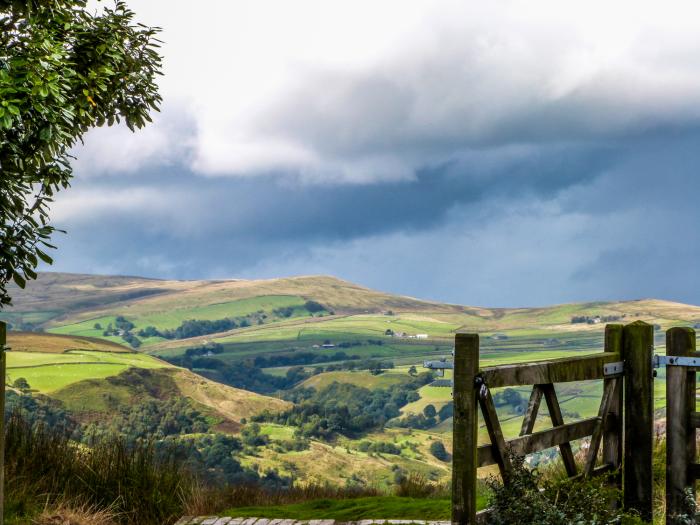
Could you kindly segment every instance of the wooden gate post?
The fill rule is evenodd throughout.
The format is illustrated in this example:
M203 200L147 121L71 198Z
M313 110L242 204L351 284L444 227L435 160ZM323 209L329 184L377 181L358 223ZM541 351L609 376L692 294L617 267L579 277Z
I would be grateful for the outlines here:
M622 350L625 370L624 443L623 492L624 507L628 510L636 510L644 521L652 522L653 487L652 460L654 431L653 426L654 417L653 394L653 371L652 366L654 327L644 322L638 321L623 327Z
M453 387L454 417L453 421L452 510L451 515L452 523L458 525L475 525L477 508L477 439L478 427L477 404L477 390L475 386L475 378L479 369L479 336L475 334L456 334L455 341Z
M609 465L615 470L620 469L622 464L623 442L623 419L622 415L623 405L623 381L608 378L604 380L605 386L612 381L616 381L609 410L607 428L603 429L603 463ZM622 346L623 324L608 324L605 328L605 334L604 351L606 352L622 354ZM616 485L621 489L621 473L616 474Z
M689 472L690 466L696 462L696 438L695 425L691 418L696 410L696 369L682 366L675 366L668 364L666 368L667 431L666 480L666 525L674 525L681 523L680 516L694 513L694 509L687 503L686 490L690 489L695 500L695 476ZM696 337L694 329L677 327L666 331L666 352L668 356L693 356L696 348Z
M4 485L5 479L5 425L4 421L5 405L6 362L6 353L5 349L6 343L6 323L0 321L0 413L0 525L4 525L4 499L5 489Z

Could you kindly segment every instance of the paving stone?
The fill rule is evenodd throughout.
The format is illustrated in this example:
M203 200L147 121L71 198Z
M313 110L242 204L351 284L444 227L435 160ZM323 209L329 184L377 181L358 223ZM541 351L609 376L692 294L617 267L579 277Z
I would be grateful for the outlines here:
M242 525L252 525L260 518L255 517L251 517L244 520L241 524Z
M285 519L281 521L279 525L294 525L295 521L291 519Z
M273 523L269 519L261 518L254 524L257 525L270 525Z
M267 525L280 525L281 522L285 520L282 519L272 519L271 521L270 519ZM260 523L256 524L259 525L259 524Z
M230 518L230 520L228 523L228 525L241 525L245 518Z
M206 516L200 523L200 525L214 525L215 522L219 519L218 516Z
M230 517L220 517L215 521L213 525L229 525L231 522L232 518Z

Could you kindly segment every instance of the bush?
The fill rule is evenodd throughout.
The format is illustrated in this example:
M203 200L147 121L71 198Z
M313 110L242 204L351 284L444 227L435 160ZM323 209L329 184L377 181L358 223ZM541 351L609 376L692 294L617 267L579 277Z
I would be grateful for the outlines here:
M446 450L443 443L440 441L433 441L430 446L430 453L436 458L442 461L446 461L449 459L449 455Z
M630 525L643 523L640 519L613 508L613 502L620 498L620 490L606 486L606 477L575 481L567 480L543 482L538 472L525 466L523 457L510 456L514 471L505 484L493 477L487 483L490 489L489 503L492 509L488 519L488 525L510 525L518 523L536 523L542 525L593 525L618 523Z
M324 311L325 307L321 304L315 301L310 300L306 302L304 306L307 311L311 313L315 313Z

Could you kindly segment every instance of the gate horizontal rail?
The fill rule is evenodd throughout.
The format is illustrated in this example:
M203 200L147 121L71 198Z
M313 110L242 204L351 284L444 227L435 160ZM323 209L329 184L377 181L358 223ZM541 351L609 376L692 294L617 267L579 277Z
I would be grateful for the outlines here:
M607 325L605 331L605 347L603 353L526 363L479 367L479 337L475 334L457 334L455 341L454 363L444 361L425 361L426 369L453 369L454 418L453 423L453 482L452 523L459 525L472 525L484 517L476 512L477 468L497 464L505 484L513 471L511 457L525 455L558 446L569 478L587 477L624 468L624 474L613 476L610 481L623 488L624 507L637 511L643 519L650 519L652 507L653 383L653 327L647 323L637 322L627 325ZM603 379L603 393L597 416L573 422L565 422L553 384ZM504 438L490 389L534 385L519 436L508 440ZM590 443L580 473L570 443L590 436ZM553 427L535 432L534 427L540 405L545 400ZM479 407L489 436L490 444L478 446ZM602 447L602 462L598 453ZM623 422L627 432L623 434Z

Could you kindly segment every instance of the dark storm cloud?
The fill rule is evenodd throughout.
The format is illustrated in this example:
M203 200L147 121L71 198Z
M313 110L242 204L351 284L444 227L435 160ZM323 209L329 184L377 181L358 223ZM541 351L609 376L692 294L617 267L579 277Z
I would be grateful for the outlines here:
M412 180L336 185L304 184L291 175L244 178L204 178L178 168L150 172L134 179L109 177L78 179L73 189L74 206L59 214L59 225L69 230L69 235L59 239L58 269L186 278L285 275L291 273L333 273L391 291L464 303L497 304L541 304L574 300L656 296L697 302L699 283L693 272L700 255L700 214L697 203L700 192L700 131L660 131L603 145L563 145L470 153L418 171ZM80 207L92 194L119 196L119 207L108 204L82 212Z
M340 241L398 231L429 230L444 223L453 208L478 205L484 201L496 199L550 198L564 189L583 181L589 182L614 165L615 153L607 148L591 147L568 148L556 146L515 152L477 153L418 170L412 179L381 181L370 184L306 184L289 175L274 175L245 178L202 178L180 168L153 171L136 179L108 177L78 180L73 189L78 199L75 205L80 206L80 193L93 191L108 198L131 186L136 195L145 192L154 200L135 213L123 215L123 208L106 206L81 216L80 210L66 210L69 220L79 220L82 227L96 220L124 221L142 225L142 216L171 217L177 224L187 224L187 237L208 236L208 231L234 239L261 240L268 242L294 242L314 239ZM178 236L177 232L168 232L170 223L152 226L170 236Z

